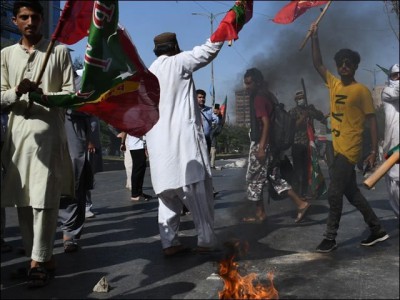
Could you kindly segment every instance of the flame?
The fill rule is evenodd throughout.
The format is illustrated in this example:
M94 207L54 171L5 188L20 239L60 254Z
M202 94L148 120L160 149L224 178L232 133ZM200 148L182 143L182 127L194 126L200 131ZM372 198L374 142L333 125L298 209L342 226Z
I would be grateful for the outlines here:
M278 291L275 288L273 284L273 273L269 272L267 273L267 277L269 284L267 287L259 282L253 283L257 278L257 274L251 273L245 276L241 276L238 271L239 264L233 261L234 256L231 257L219 263L219 274L224 282L224 287L223 291L218 291L219 299L279 299Z

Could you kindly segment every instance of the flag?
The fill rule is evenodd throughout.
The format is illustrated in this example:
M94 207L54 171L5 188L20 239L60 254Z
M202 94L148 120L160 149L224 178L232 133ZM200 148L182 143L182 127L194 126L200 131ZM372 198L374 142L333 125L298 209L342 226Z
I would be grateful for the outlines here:
M376 64L388 77L390 74L390 70L387 69L377 64Z
M384 158L387 159L396 152L399 152L400 148L400 144L397 144L399 145L395 146L389 150L385 155L384 153ZM397 163L399 163L398 161Z
M318 161L318 156L315 141L314 131L311 123L307 121L307 133L309 141L308 150L308 180L310 188L310 192L313 198L317 199L324 195L327 191L325 180Z
M326 4L329 1L298 1L292 0L289 4L285 5L275 16L272 20L273 22L281 24L287 24L291 23L301 15L305 13L309 8Z
M76 43L80 40L87 36L89 31L93 9L94 1L85 1L67 0L56 28L52 36L52 39L68 45L71 45Z
M210 90L209 90L212 100L212 105L210 106L214 107L215 103L215 89L213 84L210 84Z
M222 116L221 122L223 126L225 124L227 112L227 94L224 101L220 106L220 112Z
M35 101L50 107L54 106L67 108L71 108L97 116L120 131L124 131L133 136L141 136L147 133L158 120L159 86L157 78L146 68L139 55L126 30L118 25L118 1L94 1L94 11L84 60L85 64L82 79L81 89L72 95L40 95L33 93L29 96Z
M252 18L253 10L253 0L238 0L232 8L228 12L223 19L219 25L217 29L210 38L212 42L219 42L237 40L239 31L241 30L245 23L246 23Z

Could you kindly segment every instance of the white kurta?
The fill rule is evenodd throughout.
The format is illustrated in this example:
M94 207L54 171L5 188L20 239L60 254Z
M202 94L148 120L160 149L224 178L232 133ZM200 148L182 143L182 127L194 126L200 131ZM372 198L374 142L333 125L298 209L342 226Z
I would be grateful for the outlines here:
M25 77L35 82L41 69L49 42L43 39L36 45L34 53L27 53L19 43L1 50L1 108L13 104L9 118L8 129L1 156L2 163L6 172L2 186L1 197L2 206L15 206L19 207L30 206L37 208L58 208L61 194L73 195L74 191L72 166L69 154L64 126L65 109L56 108L48 108L35 103L31 110L31 115L29 119L24 118L25 109L27 105L28 95L23 95L19 100L15 93L15 88ZM73 70L70 55L66 46L56 45L51 54L39 87L47 94L65 94L74 92Z
M147 148L148 148L152 183L155 193L159 194L164 191L178 188L204 180L207 176L211 178L211 170L209 162L207 147L202 127L200 112L195 93L196 88L192 76L193 72L205 66L215 58L222 47L223 43L212 43L208 39L204 45L194 47L192 51L185 51L173 56L162 55L155 60L149 69L158 78L160 86L159 119L155 126L146 134Z
M399 86L397 83L397 87L393 86L388 86L383 89L382 94L382 98L384 107L385 115L385 133L383 149L384 153L386 153L392 148L399 144ZM395 164L388 173L391 178L399 182L399 164Z

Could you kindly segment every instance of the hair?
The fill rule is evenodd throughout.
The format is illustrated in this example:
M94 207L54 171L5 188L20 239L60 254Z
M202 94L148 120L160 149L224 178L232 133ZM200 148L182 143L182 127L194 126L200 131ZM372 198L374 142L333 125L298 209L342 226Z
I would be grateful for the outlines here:
M244 78L249 77L251 77L257 85L258 85L264 82L264 78L260 70L256 68L251 68L247 70L244 75Z
M157 57L165 54L166 55L174 54L177 53L181 52L181 51L178 44L173 42L169 42L171 43L166 43L162 45L159 45L155 46L153 51Z
M21 7L26 7L30 8L41 15L43 18L43 8L39 1L35 0L26 0L24 1L15 1L13 7L13 16L16 17Z
M348 49L341 49L335 54L334 59L336 63L336 64L340 63L346 58L348 59L357 66L359 65L361 59L359 53L355 51Z
M196 94L200 94L204 96L206 96L206 92L205 91L201 89L197 89L196 92Z

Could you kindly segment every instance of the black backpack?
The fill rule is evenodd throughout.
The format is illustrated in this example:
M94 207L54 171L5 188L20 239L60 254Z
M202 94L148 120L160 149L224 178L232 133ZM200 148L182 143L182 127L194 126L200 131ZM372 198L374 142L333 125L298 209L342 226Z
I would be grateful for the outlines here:
M271 121L271 125L269 137L269 143L272 151L277 152L286 150L291 147L294 141L295 129L295 125L296 121L285 109L283 104L279 102L277 98L271 93L269 93L268 97L273 103L273 107Z

